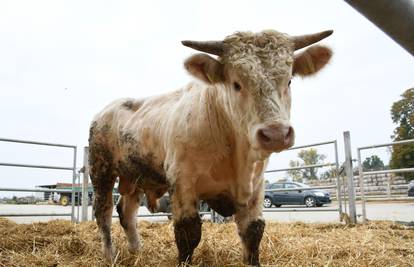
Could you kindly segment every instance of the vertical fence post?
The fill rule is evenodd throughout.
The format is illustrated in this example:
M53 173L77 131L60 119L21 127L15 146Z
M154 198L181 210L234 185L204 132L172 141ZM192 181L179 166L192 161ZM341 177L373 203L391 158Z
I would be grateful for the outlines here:
M82 222L88 220L88 212L89 192L89 167L88 162L89 152L88 147L84 147L83 169L83 173L82 194Z
M360 193L361 198L362 212L362 222L365 223L366 221L366 208L365 197L364 180L364 176L362 163L361 156L361 151L362 150L358 149L357 154L358 154L359 174Z
M341 184L339 172L339 163L338 154L337 141L336 139L334 143L335 154L336 172L337 177L336 179L336 183L337 189L336 191L338 204L339 214L339 220L342 221L342 217L341 215L343 211L342 208L342 203L341 188Z
M390 199L391 199L391 178L388 174L384 175L386 176L387 182L387 198Z
M77 182L78 186L75 188L77 188L76 191L76 201L77 199L76 203L77 207L76 205L77 215L77 222L81 221L80 220L80 201L81 203L80 194L81 194L80 187L80 174L78 171L77 176Z
M73 161L73 174L72 183L71 202L71 220L72 222L76 222L75 213L75 185L77 176L76 173L76 169L77 151L77 147L72 148L74 149L73 154L74 152Z
M346 194L347 188L345 180L346 179L346 175L342 176L341 178L342 192L344 208L344 213L347 213L347 203Z
M351 223L354 224L357 222L356 215L355 194L354 181L352 163L352 155L351 148L350 133L351 132L347 131L343 133L344 137L345 153L345 169L348 180L348 193L349 211L349 215Z

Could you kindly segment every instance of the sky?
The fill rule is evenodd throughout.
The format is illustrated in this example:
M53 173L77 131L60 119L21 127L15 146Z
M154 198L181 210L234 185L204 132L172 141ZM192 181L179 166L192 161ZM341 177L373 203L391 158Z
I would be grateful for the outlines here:
M0 137L77 145L79 150L77 166L82 167L83 147L87 145L89 123L95 114L116 98L152 96L178 89L192 80L183 67L183 60L195 52L181 45L180 41L185 39L202 40L219 40L236 31L257 31L273 29L293 35L306 34L333 28L334 34L322 42L333 49L334 55L331 62L319 75L307 79L295 78L291 85L293 99L291 121L296 133L296 146L338 139L340 161L344 161L343 132L350 131L354 158L357 147L389 142L394 128L390 115L391 106L405 90L414 86L414 58L375 26L343 1L304 0L254 1L239 0L217 1L160 1L39 1L7 0L0 3ZM71 166L73 158L72 150L4 143L0 142L0 162ZM71 172L7 167L0 166L0 187L19 187L30 188L36 185L71 181ZM271 156L269 169L287 167L289 160L296 159L296 152L284 152ZM335 161L332 147L326 146L317 149L327 155L327 162ZM388 153L384 150L366 153L378 153L387 161ZM270 180L278 178L274 174L265 176Z

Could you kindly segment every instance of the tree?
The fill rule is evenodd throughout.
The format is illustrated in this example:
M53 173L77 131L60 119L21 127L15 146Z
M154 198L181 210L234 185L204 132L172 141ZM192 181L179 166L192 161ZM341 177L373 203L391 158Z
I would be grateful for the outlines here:
M290 167L306 166L311 165L322 164L326 157L325 155L319 154L316 149L311 148L307 150L301 150L298 154L298 158L301 160L290 161L289 164ZM312 180L318 179L318 171L316 167L309 168L296 170L292 170L288 171L288 173L294 181L302 181L303 179Z
M362 164L363 166L363 170L366 171L372 171L381 170L385 169L385 166L382 160L376 155L372 155L371 157L368 157L364 160Z
M397 126L394 131L394 135L390 137L395 141L410 139L414 139L414 88L406 90L402 95L402 99L397 101L393 103L391 110L391 117L393 121ZM404 145L394 145L392 149L392 153L390 161L390 167L394 169L397 168L407 168L414 167L414 144L406 144ZM414 173L404 173L403 176L409 181L414 179Z
M320 178L323 179L327 180L328 178L331 182L331 180L338 176L338 172L336 167L332 167L320 175Z

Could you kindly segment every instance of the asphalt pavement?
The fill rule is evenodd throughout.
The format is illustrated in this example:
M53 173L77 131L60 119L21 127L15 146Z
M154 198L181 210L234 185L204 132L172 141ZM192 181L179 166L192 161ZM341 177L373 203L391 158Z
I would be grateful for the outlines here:
M264 209L264 218L269 221L284 222L295 222L297 221L309 223L316 223L339 222L339 211L330 211L338 206L334 203L320 208L306 208L303 206L284 206L277 208ZM384 203L376 203L368 202L366 206L367 216L368 220L385 220L410 222L414 221L414 199L413 201ZM64 207L57 205L16 205L2 204L0 207L0 214L62 214L71 212L71 206ZM39 217L7 217L10 219L19 223L29 223L37 221L48 221L54 219L70 219L70 216L60 216L48 215ZM144 217L137 219L155 222L169 221L166 215L152 217ZM139 215L147 216L151 214L145 207L140 207L139 211ZM362 210L361 205L357 204L357 212L358 218L361 219ZM90 205L89 210L88 218L91 218L92 210ZM203 219L209 219L210 215L205 215ZM290 211L293 209L301 210L301 212ZM75 206L75 214L78 215L78 210ZM114 209L113 216L117 215ZM79 207L79 214L82 212Z

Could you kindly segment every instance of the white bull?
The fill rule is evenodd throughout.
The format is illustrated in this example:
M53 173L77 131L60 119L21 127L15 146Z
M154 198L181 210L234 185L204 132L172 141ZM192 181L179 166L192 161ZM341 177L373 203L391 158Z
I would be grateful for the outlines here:
M125 231L131 252L140 247L136 226L136 213L141 197L146 194L152 211L156 206L157 200L168 190L171 196L175 238L179 253L178 262L189 262L201 236L201 223L197 209L199 200L205 200L214 210L225 216L234 215L243 247L244 262L253 265L259 265L259 246L265 225L262 215L263 187L263 174L267 160L272 152L279 152L292 146L294 142L294 131L289 121L291 104L290 81L294 75L306 76L314 74L324 67L331 57L331 49L316 44L296 55L294 51L312 44L330 35L331 31L295 37L269 30L258 33L239 32L227 37L222 41L197 42L193 41L182 41L187 46L219 57L214 58L206 54L196 54L185 60L185 67L197 80L179 90L159 96L141 100L124 99L113 102L95 117L90 128L90 159L91 177L96 195L95 204L96 219L102 236L104 255L110 259L113 255L110 231L113 204L112 192L116 178L119 177L119 191L122 196L117 206L121 224Z

